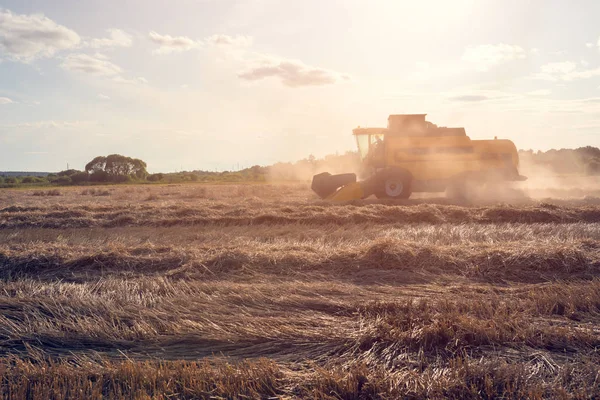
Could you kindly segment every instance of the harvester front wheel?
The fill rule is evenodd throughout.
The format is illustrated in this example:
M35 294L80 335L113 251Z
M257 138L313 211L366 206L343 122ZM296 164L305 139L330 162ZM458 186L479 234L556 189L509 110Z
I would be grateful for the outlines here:
M396 168L388 168L390 169L385 169L377 173L375 177L374 193L377 198L384 199L408 199L412 193L412 176L408 171Z

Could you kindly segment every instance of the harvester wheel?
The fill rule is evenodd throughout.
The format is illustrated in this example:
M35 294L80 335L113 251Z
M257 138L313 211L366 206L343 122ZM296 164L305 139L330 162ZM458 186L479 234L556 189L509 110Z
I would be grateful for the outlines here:
M377 198L384 199L408 199L412 193L412 176L408 171L397 168L389 168L378 172L374 178L375 179L374 186L374 193Z

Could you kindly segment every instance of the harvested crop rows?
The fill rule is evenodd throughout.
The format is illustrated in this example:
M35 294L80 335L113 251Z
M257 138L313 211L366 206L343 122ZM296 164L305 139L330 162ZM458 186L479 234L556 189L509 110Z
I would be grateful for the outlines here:
M459 205L442 198L422 198L401 203L371 200L332 205L316 199L305 186L246 185L216 186L107 187L101 190L62 189L58 195L47 196L31 191L0 191L0 370L2 395L41 398L72 396L123 398L267 397L368 398L428 397L473 398L586 398L600 396L600 198L594 197L532 199L525 195L509 203L500 200Z

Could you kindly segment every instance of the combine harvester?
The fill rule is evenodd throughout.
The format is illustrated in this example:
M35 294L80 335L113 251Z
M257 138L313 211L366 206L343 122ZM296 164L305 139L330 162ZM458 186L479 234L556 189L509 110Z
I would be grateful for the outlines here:
M314 176L311 188L323 199L341 201L366 198L373 194L379 199L408 199L413 192L446 192L450 197L465 198L472 187L487 185L496 185L508 181L522 181L528 179L518 173L519 161L517 149L511 140L472 140L467 136L464 128L454 128L440 127L425 120L426 114L412 114L408 115L389 115L387 128L357 128L353 130L364 167L371 175L359 183L355 173L332 175L326 172Z

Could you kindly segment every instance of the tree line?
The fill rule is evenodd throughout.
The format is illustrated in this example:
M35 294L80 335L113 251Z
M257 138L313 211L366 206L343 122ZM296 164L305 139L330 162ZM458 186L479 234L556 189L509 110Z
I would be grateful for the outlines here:
M148 174L147 165L143 160L116 154L96 157L84 166L83 170L70 169L42 176L38 173L34 176L3 176L0 172L0 187L60 185L60 186L73 185L124 183L174 183L197 182L254 182L277 181L309 181L314 174L325 171L333 173L355 172L361 174L361 162L357 152L350 151L343 154L328 155L320 159L310 156L296 162L278 163L268 166L257 165L237 171L207 171L201 170ZM593 175L600 175L600 148L588 146L575 149L566 149L542 151L523 150L519 151L521 165L541 166L556 174Z

